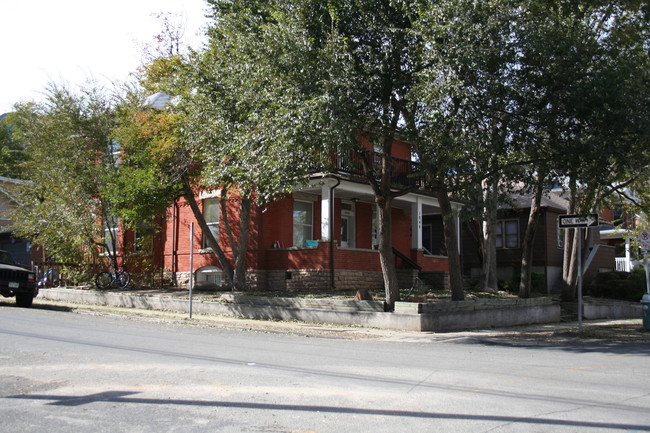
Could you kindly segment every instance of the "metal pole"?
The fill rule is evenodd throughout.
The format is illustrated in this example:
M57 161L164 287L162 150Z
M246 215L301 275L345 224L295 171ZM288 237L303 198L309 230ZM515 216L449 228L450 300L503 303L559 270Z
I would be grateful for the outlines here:
M578 246L577 251L578 281L577 280L578 286L578 331L581 332L583 331L583 311L582 288L582 235L583 237L582 229L576 227L577 233L577 238Z
M192 318L192 309L193 287L193 249L194 227L193 221L190 226L190 240L189 238L190 246L190 263L189 268L190 266L189 289L189 303L188 307L189 313L189 318Z
M650 296L650 265L648 262L648 250L643 250L643 261L645 268L645 285L646 291Z

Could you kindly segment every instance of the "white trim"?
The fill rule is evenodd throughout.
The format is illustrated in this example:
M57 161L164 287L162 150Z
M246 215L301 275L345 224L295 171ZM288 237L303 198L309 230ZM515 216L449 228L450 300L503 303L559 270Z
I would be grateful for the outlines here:
M330 239L331 224L330 217L330 206L334 197L334 192L329 185L326 183L321 186L321 239L324 241L329 241Z
M411 248L420 250L423 249L423 220L422 201L420 197L417 197L415 202L411 204Z
M221 196L221 190L211 190L207 191L203 191L198 195L201 200L213 198L220 198Z

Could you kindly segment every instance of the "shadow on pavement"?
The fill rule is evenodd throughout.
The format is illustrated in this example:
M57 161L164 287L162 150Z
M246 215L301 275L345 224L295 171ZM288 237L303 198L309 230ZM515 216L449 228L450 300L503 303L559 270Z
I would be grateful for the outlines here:
M62 406L81 406L97 402L107 402L121 404L171 405L260 410L324 413L399 417L408 418L473 421L480 422L494 422L524 425L548 426L559 426L598 429L611 429L633 431L650 431L650 426L646 425L611 422L584 421L553 418L533 418L499 415L461 414L427 411L397 410L385 409L344 407L317 405L281 404L250 402L198 400L164 399L142 398L132 397L138 392L124 391L110 391L96 394L74 396L58 395L19 395L8 397L14 399L50 401L47 405Z

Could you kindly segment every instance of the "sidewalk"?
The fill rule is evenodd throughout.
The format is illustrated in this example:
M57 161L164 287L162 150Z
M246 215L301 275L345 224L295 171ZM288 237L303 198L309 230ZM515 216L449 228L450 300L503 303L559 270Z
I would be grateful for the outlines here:
M350 339L379 339L388 341L419 342L425 343L457 341L493 342L542 345L551 344L579 344L603 342L607 344L650 344L650 332L642 330L642 319L583 321L583 333L578 332L577 318L563 316L563 322L490 329L449 332L404 331L354 325L335 325L323 323L314 323L292 320L287 321L248 319L229 315L193 313L191 319L187 311L167 311L163 308L159 309L138 307L137 300L143 297L150 299L163 298L187 306L189 293L185 290L157 290L130 292L120 291L119 294L131 298L131 306L125 307L110 306L105 302L97 302L90 304L73 299L61 300L49 295L51 289L44 289L34 302L34 308L48 308L96 314L117 315L137 320L170 321L188 325L238 329L257 330ZM76 294L80 292L96 292L91 290L75 290ZM68 291L73 289L57 289Z

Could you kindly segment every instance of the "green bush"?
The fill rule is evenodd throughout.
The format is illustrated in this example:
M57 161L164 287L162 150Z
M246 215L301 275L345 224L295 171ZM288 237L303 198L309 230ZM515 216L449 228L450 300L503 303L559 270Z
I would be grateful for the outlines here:
M645 273L643 269L635 269L632 273L622 272L613 272L599 273L586 288L585 293L591 296L596 297L633 301L639 301L646 291Z
M543 273L537 272L532 272L531 277L531 290L534 292L541 293L546 292L545 283L545 276Z

